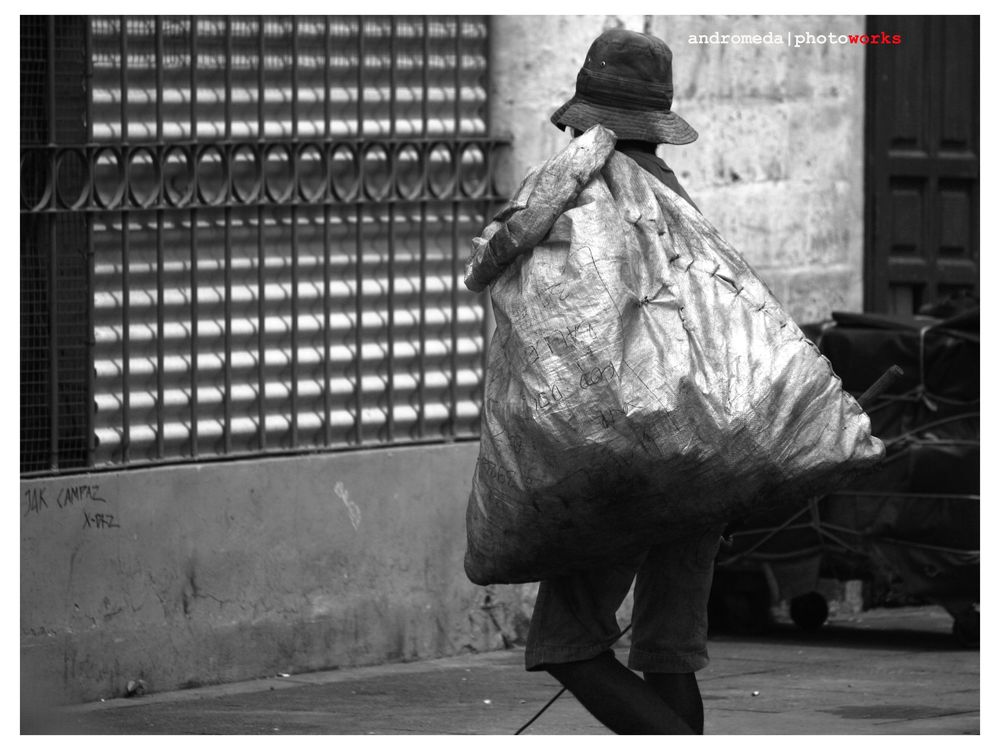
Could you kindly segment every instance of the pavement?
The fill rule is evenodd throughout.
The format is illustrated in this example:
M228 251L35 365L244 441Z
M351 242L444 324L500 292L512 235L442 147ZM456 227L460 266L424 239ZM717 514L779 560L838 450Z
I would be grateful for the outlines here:
M712 635L709 645L711 665L698 674L705 706L706 735L885 735L980 734L980 659L978 649L964 649L951 635L952 618L942 609L930 606L873 610L834 619L810 635L785 620L763 635ZM352 735L512 735L554 696L561 686L547 674L524 672L522 648L426 661L292 675L84 704L40 713L22 705L21 734L160 735L164 734L269 735L333 734ZM535 735L588 735L609 734L566 692L524 732Z

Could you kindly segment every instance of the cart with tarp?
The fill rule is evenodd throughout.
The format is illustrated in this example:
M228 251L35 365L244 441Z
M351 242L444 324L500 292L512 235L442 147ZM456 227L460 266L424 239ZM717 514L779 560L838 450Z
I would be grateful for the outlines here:
M841 377L845 389L860 396L886 369L898 364L902 371L889 388L864 405L872 421L872 432L886 443L886 459L876 472L837 492L741 519L730 527L729 540L717 558L720 586L730 581L730 590L722 593L730 613L759 624L773 601L788 601L791 618L803 629L816 629L828 618L828 603L817 590L820 577L898 585L911 597L941 605L954 617L953 633L965 645L979 645L979 443L979 308L946 317L835 313L831 321L804 328ZM766 588L731 583L763 572Z

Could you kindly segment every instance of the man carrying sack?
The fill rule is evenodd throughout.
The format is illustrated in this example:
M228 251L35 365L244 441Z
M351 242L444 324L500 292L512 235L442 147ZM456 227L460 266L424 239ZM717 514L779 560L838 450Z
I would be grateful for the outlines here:
M487 374L481 447L469 503L466 572L478 584L541 580L526 645L526 669L552 673L602 723L618 734L703 733L703 706L695 672L707 666L707 602L724 522L754 509L827 490L876 464L884 452L864 413L740 255L706 222L655 149L659 143L686 144L698 138L694 130L672 110L672 54L664 42L649 35L614 28L594 40L576 82L576 95L552 115L553 124L576 135L570 146L528 175L515 197L476 240L465 283L474 292L490 287L497 322ZM626 668L610 650L622 634L615 615L635 579L631 647Z

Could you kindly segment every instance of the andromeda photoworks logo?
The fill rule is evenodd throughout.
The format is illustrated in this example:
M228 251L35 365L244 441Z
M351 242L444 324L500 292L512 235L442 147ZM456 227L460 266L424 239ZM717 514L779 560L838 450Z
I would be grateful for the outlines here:
M716 32L711 34L689 35L688 44L698 44L717 45L721 44L746 45L782 45L796 48L807 45L901 45L903 40L901 35L882 32L871 34L847 34L825 33L815 34L808 32L802 34L789 32L781 33L768 32L763 34L722 34Z

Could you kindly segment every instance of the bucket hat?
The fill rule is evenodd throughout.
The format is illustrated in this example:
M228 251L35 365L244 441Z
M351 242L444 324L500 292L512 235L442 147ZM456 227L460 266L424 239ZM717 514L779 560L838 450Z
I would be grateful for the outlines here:
M614 131L618 138L680 145L692 142L697 138L697 132L684 120L671 110L673 95L672 54L666 43L654 36L621 29L611 29L601 34L591 45L586 60L577 77L575 95L558 109L549 119L560 129L569 127L585 131L597 123Z

